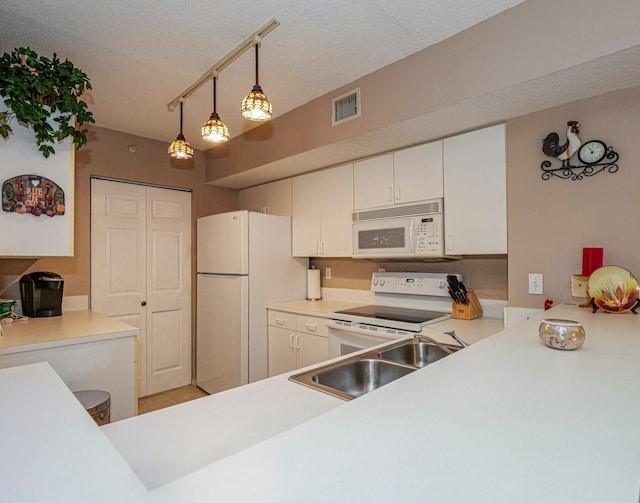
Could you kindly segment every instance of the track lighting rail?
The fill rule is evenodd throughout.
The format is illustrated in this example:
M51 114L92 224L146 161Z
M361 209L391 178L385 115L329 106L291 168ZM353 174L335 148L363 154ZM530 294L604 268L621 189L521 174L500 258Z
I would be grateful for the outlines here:
M195 93L198 89L218 75L224 69L248 50L254 47L255 44L260 44L262 38L263 38L281 24L274 18L271 19L247 38L240 44L214 65L197 80L170 102L167 105L170 112L174 111L180 102Z

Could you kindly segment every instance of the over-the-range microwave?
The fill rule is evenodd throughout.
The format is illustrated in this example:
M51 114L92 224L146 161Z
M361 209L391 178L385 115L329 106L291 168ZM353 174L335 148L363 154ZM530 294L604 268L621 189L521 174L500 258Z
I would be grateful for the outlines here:
M435 259L444 258L443 217L443 199L435 199L412 204L391 206L367 210L356 211L352 212L353 246L353 258L382 259Z

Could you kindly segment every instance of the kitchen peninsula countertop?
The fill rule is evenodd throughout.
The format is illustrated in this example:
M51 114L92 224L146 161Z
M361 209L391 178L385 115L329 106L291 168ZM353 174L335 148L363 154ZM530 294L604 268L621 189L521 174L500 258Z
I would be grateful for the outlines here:
M40 349L45 349L79 343L92 342L115 338L139 335L139 329L112 318L97 313L89 310L77 310L75 311L66 311L62 316L38 318L30 318L3 325L3 334L0 338L0 355Z
M12 413L0 415L0 437L5 447L0 462L6 487L2 490L16 501L28 501L35 491L53 491L49 500L85 501L68 476L53 483L58 472L74 474L81 469L83 485L97 481L110 488L107 493L94 495L108 501L226 501L331 502L335 501L476 502L637 502L640 485L640 400L636 399L640 382L640 318L630 313L615 315L560 305L351 402L341 402L313 418L146 493L143 498L123 459L117 462L101 428L87 423L88 417L81 408L68 402L69 390L47 387L47 393L62 393L60 401L49 395L47 417L33 413L24 397L33 395L56 376L19 367L24 374L19 380L7 369L0 371L0 407ZM575 352L549 349L538 340L538 325L544 317L575 319L585 324L586 344ZM29 432L58 427L59 421L50 424L49 415L62 418L56 445L29 442L26 454L19 447L20 441L6 442L8 438L30 439ZM99 470L81 456L75 459L74 452L88 452L95 458L106 456L113 469ZM82 445L62 442L78 423L82 425ZM55 459L58 463L36 463L35 470L43 470L44 479L23 467L34 459ZM190 427L188 422L170 422L165 434ZM259 424L263 417L247 414L245 421ZM215 395L195 401L193 408L215 399ZM279 381L284 387L299 386L286 380ZM228 431L214 431L210 434L224 436ZM200 409L205 417L216 412ZM234 390L229 390L230 407Z

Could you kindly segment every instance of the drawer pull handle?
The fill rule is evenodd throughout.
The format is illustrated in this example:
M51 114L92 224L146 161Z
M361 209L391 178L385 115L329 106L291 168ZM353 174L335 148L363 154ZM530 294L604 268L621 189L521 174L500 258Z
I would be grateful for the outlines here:
M310 331L317 331L317 325L313 324L308 324L308 323L304 326Z
M286 324L286 319L276 318L276 324L282 326Z

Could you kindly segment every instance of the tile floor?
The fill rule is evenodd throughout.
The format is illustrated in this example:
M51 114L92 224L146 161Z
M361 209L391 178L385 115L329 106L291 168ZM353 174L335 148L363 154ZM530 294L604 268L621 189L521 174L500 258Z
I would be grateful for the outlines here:
M209 395L198 387L191 385L181 387L138 399L138 415L178 404Z

